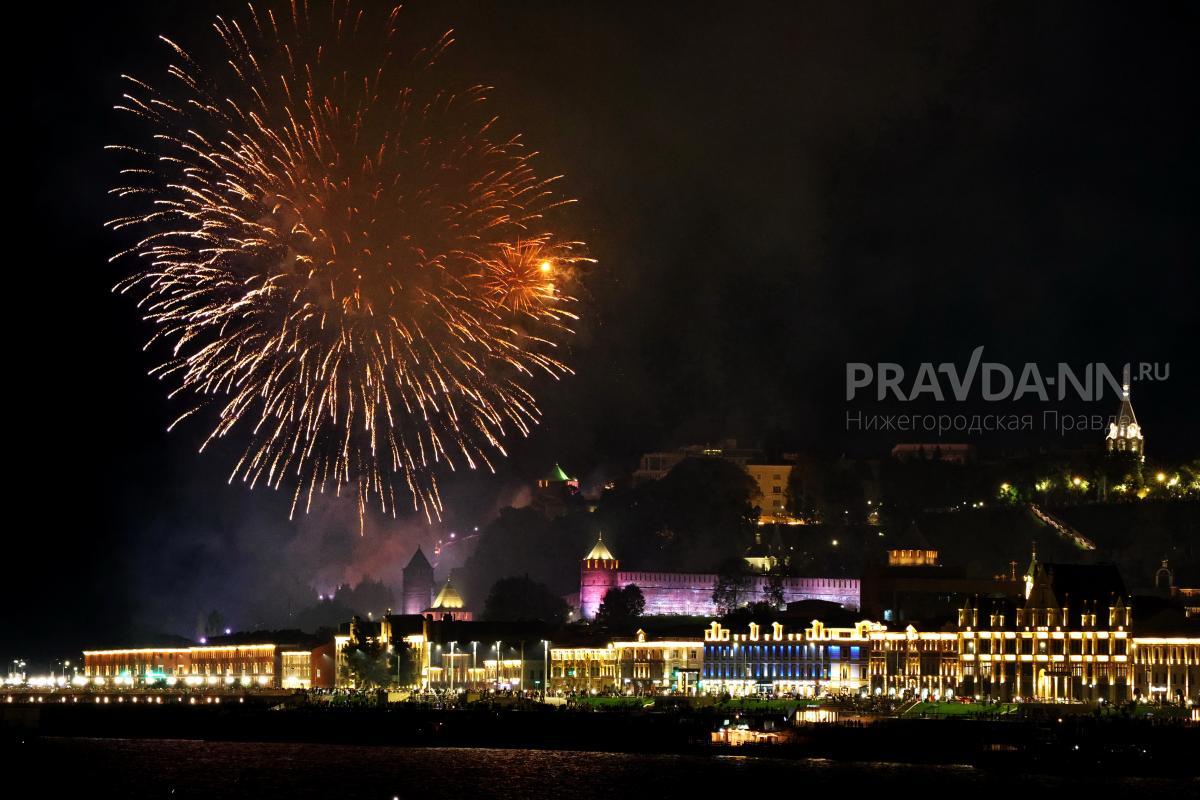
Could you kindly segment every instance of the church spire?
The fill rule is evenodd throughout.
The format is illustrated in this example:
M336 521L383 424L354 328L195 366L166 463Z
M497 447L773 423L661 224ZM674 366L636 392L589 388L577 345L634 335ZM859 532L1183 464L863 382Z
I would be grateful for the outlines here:
M1136 458L1139 462L1144 461L1144 436L1131 405L1131 382L1130 367L1127 363L1124 368L1121 392L1121 403L1118 411L1110 424L1105 444L1108 454L1128 455Z

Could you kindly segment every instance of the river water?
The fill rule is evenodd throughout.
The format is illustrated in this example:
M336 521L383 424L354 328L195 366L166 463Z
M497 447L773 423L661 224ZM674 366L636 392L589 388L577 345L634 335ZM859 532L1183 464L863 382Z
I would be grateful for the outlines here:
M68 797L141 798L284 798L437 800L441 798L540 798L592 800L687 797L697 800L748 800L805 797L847 800L887 791L891 796L994 797L1021 800L1042 796L1198 796L1200 784L1150 779L1083 779L983 772L968 766L920 766L811 760L793 761L737 756L690 756L473 748L427 748L161 740L47 738L8 745L8 786L16 774L34 778L22 796L44 798Z

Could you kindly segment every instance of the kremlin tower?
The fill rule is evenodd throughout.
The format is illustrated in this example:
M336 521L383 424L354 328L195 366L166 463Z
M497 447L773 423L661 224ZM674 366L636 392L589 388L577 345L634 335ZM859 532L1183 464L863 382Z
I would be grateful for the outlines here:
M430 608L433 597L434 581L434 572L432 566L419 546L410 561L403 571L403 592L402 613L421 615L425 610Z
M618 585L617 571L620 564L604 544L601 533L596 544L581 562L580 600L580 614L583 619L594 619L606 592Z

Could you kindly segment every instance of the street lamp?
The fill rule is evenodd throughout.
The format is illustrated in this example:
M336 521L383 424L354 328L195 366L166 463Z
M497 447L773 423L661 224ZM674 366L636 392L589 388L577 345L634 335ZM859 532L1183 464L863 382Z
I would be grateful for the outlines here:
M498 692L500 687L501 653L501 641L496 641L496 650L497 654L496 659L496 691Z
M450 690L453 694L454 686L455 653L456 641L450 641L450 667L449 665L450 672Z
M548 648L549 644L548 640L542 640L544 647L544 666L542 684L542 702L546 703L547 692L549 679L548 658Z

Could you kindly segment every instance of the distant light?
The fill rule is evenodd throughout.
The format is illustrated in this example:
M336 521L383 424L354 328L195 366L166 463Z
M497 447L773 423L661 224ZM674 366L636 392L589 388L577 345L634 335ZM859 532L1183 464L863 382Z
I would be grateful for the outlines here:
M226 635L230 635L232 633L231 628L227 628L229 627L225 628L225 633Z

